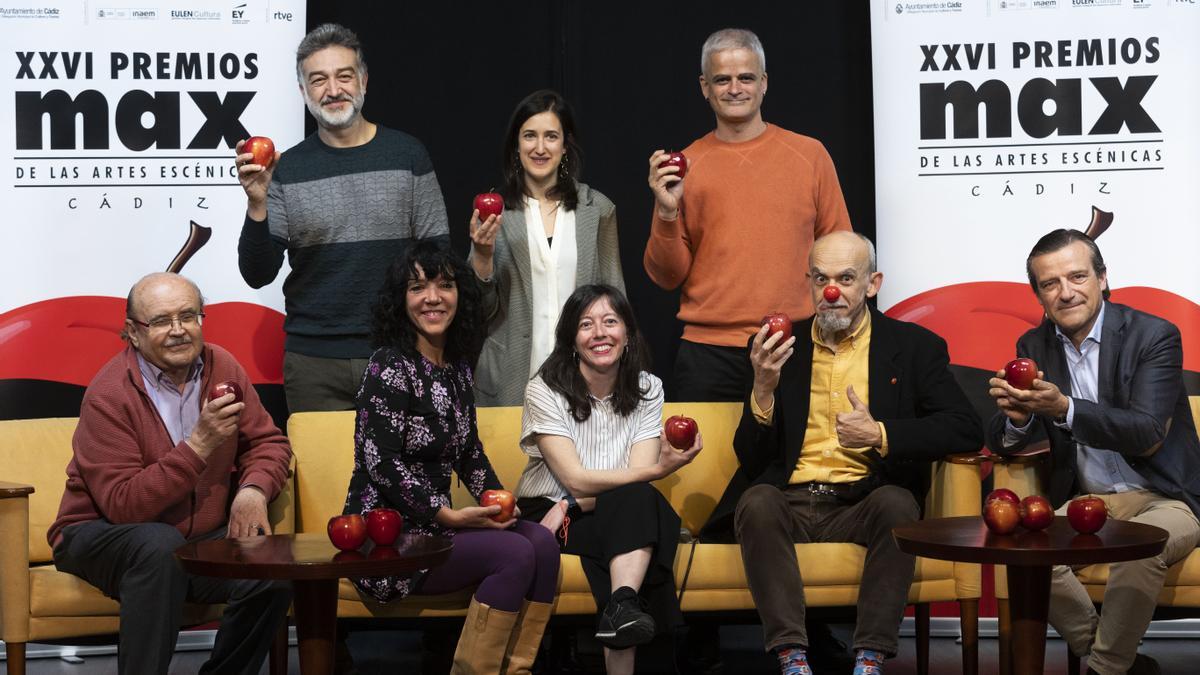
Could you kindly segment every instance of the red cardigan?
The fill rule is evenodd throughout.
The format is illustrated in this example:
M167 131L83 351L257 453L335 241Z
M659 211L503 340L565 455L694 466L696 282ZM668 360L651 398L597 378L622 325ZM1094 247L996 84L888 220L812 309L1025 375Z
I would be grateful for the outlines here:
M73 438L73 458L67 467L67 480L57 519L47 533L51 547L58 543L65 526L102 518L114 523L162 522L175 526L187 539L211 532L227 523L227 510L237 486L252 484L263 490L269 501L278 494L288 476L291 451L287 439L274 424L241 366L226 349L208 344L203 349L204 369L200 391L207 392L215 381L236 380L244 392L245 408L241 414L238 433L216 449L205 463L185 441L174 444L145 388L134 348L130 346L104 365L85 391L78 425Z

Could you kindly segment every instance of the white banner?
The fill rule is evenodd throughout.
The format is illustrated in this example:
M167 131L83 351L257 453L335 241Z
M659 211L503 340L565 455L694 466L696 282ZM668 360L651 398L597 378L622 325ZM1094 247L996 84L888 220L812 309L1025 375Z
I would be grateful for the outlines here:
M0 200L4 205L3 244L0 248L0 379L28 379L87 384L101 364L118 351L125 296L133 281L148 272L166 270L190 241L192 255L181 271L197 282L207 298L205 337L233 350L256 383L281 382L283 269L277 282L257 292L246 285L237 270L237 243L245 212L245 196L237 181L233 145L251 134L271 137L281 152L303 138L304 111L295 73L295 49L305 30L304 0L155 1L97 0L70 2L0 0L0 89L9 93L0 95L0 161L4 166ZM197 248L209 228L212 238Z
M995 371L1013 356L1016 337L1042 319L1026 278L1024 261L1032 245L1045 233L1060 227L1097 231L1115 300L1167 318L1183 331L1186 370L1200 371L1200 278L1195 261L1200 251L1200 134L1200 3L1189 0L1005 0L885 2L872 2L872 22L878 248L885 279L878 304L891 315L925 325L948 339L954 364Z

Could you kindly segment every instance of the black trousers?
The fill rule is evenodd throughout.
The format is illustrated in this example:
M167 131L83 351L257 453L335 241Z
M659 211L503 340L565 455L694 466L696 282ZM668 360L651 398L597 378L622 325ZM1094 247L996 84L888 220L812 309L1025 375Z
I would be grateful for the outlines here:
M745 399L753 382L753 373L747 348L710 345L682 340L677 353L674 372L674 392L671 400L685 402L693 401L706 402L737 402Z
M187 541L175 527L163 523L113 524L102 519L68 526L53 554L56 567L81 578L121 603L118 660L120 675L166 675L175 646L185 601L200 603L227 603L209 660L200 668L200 673L257 675L291 601L291 584L284 582L208 578L184 573L173 553ZM224 528L193 540L225 537Z

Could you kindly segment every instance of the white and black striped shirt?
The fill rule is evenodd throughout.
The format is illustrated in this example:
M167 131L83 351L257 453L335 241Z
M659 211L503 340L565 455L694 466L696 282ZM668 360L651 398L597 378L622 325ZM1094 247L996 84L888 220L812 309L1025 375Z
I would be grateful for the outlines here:
M661 381L655 375L642 371L638 386L647 393L635 409L626 418L619 415L613 410L611 397L600 400L593 398L591 415L585 422L579 422L571 415L566 398L550 389L540 376L533 378L526 387L521 436L521 448L530 458L521 476L517 490L518 497L545 497L557 501L567 496L567 491L551 472L534 440L535 436L541 434L566 437L573 442L583 468L601 471L628 467L630 450L636 442L659 437L662 424L663 389Z

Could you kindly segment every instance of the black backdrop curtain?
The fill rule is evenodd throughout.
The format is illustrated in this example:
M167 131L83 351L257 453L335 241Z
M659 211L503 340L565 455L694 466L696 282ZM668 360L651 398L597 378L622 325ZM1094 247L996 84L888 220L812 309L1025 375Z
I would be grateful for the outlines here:
M699 52L705 36L722 27L743 27L755 31L765 44L769 89L763 107L765 120L822 140L834 158L855 230L875 237L869 7L864 1L770 2L618 2L559 0L516 0L504 2L309 2L308 28L332 20L355 30L364 43L369 69L366 118L416 135L429 149L445 196L454 246L465 253L472 197L498 183L501 139L510 111L523 96L543 86L559 90L575 106L585 162L584 180L610 197L617 206L622 260L629 294L654 355L654 370L669 386L681 325L675 318L679 294L658 289L648 278L641 263L654 201L646 183L648 157L655 148L681 149L715 127L713 115L698 90ZM738 289L753 300L754 279L744 279ZM789 270L764 270L764 274L796 274Z

